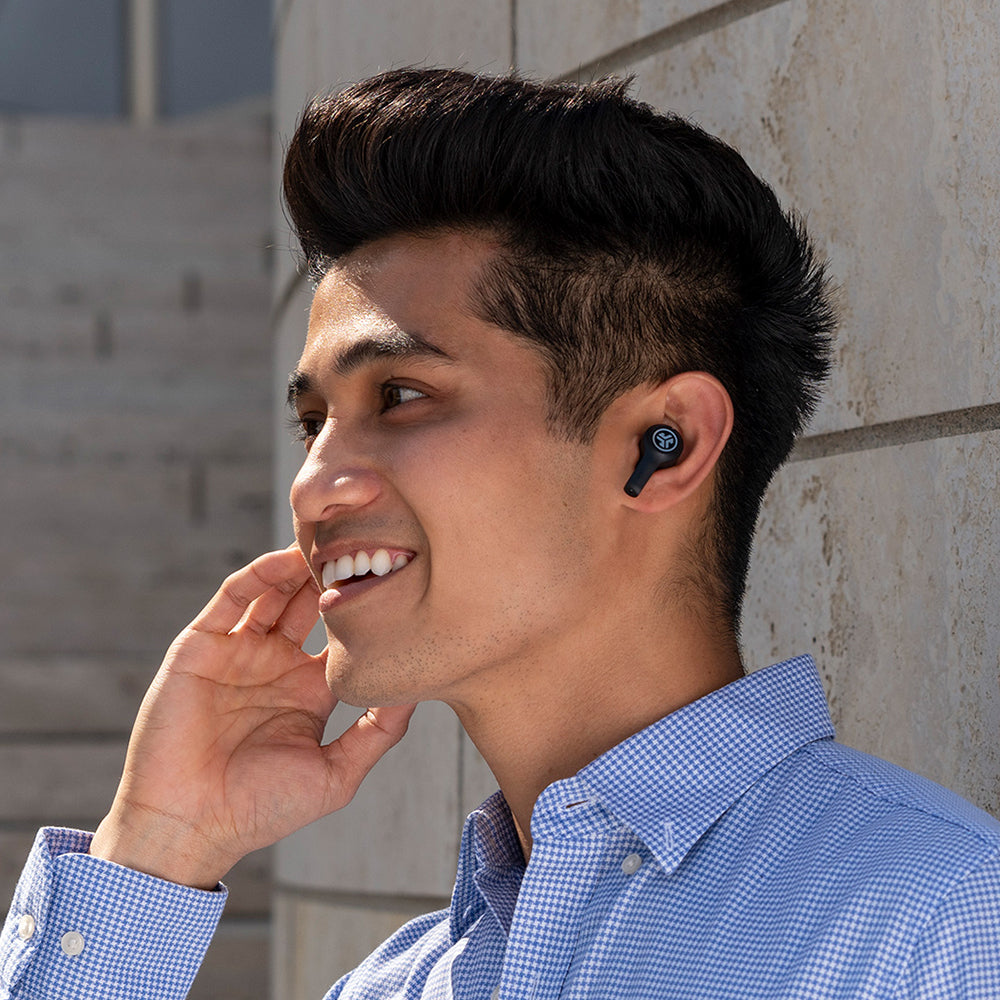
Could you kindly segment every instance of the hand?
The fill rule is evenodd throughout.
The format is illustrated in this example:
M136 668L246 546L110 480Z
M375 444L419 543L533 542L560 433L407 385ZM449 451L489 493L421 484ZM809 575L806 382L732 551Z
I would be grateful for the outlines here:
M324 727L337 702L325 682L325 655L313 656L300 649L317 618L318 589L300 552L295 548L266 554L230 576L199 616L172 644L143 702L131 737L123 774L111 811L97 829L90 853L174 882L211 889L244 854L269 844L349 802L373 764L404 735L414 706L371 709L333 743L322 745Z

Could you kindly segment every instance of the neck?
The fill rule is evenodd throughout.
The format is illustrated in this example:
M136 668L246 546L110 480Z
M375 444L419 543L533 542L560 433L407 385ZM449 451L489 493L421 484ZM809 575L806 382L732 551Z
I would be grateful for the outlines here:
M526 861L531 851L530 818L537 798L550 783L569 777L614 746L668 714L742 676L743 670L734 636L691 625L688 618L684 629L623 627L602 632L613 641L595 642L593 633L533 658L533 662L513 665L499 678L483 684L473 695L450 700L463 725L494 774L511 810Z

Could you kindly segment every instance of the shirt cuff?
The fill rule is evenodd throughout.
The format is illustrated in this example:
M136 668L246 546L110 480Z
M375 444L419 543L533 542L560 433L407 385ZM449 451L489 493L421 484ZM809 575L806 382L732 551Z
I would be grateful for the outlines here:
M210 892L170 883L87 854L92 834L60 828L46 828L39 831L20 880L0 940L0 997L54 1000L118 1000L122 997L179 1000L186 996L214 932L228 895L223 884Z

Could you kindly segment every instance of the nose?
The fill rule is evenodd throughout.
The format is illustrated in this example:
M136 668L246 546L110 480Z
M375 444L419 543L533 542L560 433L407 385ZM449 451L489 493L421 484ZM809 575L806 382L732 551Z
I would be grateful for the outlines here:
M382 491L381 478L364 456L346 449L342 436L333 431L329 421L311 447L291 487L290 502L294 515L300 522L315 523L326 520L340 512L365 506L375 500Z

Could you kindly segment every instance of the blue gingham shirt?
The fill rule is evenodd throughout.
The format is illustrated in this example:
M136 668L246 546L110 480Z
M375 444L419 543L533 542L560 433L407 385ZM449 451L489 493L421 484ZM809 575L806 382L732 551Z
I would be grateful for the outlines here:
M410 922L332 989L327 1000L620 998L685 1000L1000 999L1000 824L949 792L908 772L834 743L823 692L813 662L804 656L750 675L685 707L624 742L572 777L547 787L533 810L531 864L525 869L509 812L499 792L467 819L451 907ZM59 834L50 832L36 847L3 932L1 998L180 998L211 933L222 895L182 889L79 855L60 854ZM65 956L58 942L71 929L89 942L78 956ZM18 921L31 912L39 925L27 942L18 938Z

